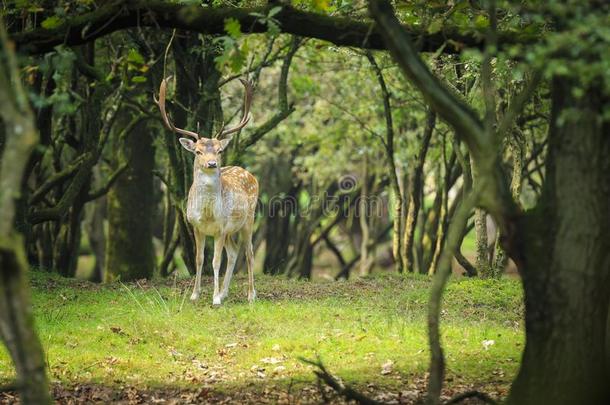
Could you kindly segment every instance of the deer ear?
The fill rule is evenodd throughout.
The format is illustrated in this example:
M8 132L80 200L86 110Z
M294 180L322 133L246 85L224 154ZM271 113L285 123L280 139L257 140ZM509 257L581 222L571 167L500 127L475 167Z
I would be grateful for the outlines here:
M232 137L227 137L229 138L222 139L220 140L221 148L224 150L228 144L229 144L232 139Z
M179 141L184 148L188 151L194 153L195 151L195 143L193 140L186 138L179 138Z

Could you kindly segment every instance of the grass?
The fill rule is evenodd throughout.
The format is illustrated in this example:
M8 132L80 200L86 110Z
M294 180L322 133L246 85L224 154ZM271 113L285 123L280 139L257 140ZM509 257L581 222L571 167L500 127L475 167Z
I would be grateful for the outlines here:
M389 274L346 282L305 282L276 277L256 276L258 300L253 306L246 303L246 280L241 276L234 280L229 299L219 308L211 307L211 280L205 279L202 300L195 305L188 301L192 280L171 280L141 283L97 285L40 273L32 273L33 301L38 331L45 348L52 380L64 384L94 383L106 386L132 386L147 388L209 386L224 392L240 391L244 386L310 384L314 379L311 367L300 361L299 357L314 358L319 355L330 371L358 387L381 387L385 390L397 390L424 378L428 363L425 313L430 279L422 276ZM444 298L442 326L449 384L494 384L504 390L517 370L522 347L522 294L519 280L507 279L498 280L455 279L449 284ZM13 379L12 368L6 352L0 353L0 381Z

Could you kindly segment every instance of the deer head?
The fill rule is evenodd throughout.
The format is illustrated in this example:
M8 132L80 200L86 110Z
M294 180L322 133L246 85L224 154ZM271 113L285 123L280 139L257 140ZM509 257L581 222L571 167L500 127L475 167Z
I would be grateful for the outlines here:
M195 165L204 170L215 170L221 167L221 154L232 139L232 134L242 129L250 121L250 108L253 90L251 82L241 79L240 80L245 89L242 116L239 123L233 127L225 128L224 123L218 132L211 138L204 137L194 132L175 127L169 119L165 109L165 103L167 82L172 76L162 80L159 91L159 101L155 100L160 110L164 124L169 129L178 134L185 135L190 138L179 138L181 145L190 152L195 154Z

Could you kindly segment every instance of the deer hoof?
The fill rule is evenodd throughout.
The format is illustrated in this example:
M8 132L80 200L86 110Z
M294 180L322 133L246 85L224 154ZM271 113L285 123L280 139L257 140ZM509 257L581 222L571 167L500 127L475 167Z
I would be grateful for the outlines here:
M249 303L253 303L255 301L256 297L256 291L254 290L252 290L252 292L248 294L248 301Z
M194 302L198 300L200 295L198 292L193 292L190 298L191 301Z
M216 306L221 305L221 296L216 296L214 297L213 298L213 305L215 305Z

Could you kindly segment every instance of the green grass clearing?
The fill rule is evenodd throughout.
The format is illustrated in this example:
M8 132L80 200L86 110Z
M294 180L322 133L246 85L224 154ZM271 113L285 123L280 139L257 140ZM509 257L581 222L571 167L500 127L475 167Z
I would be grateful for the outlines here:
M211 280L206 278L201 301L194 305L188 300L192 280L100 285L38 273L32 273L33 301L38 330L47 355L52 380L62 384L91 383L116 387L132 386L148 389L171 387L188 389L203 386L229 393L251 387L311 384L315 379L310 367L299 361L299 357L315 358L318 354L332 373L357 386L388 390L400 390L423 379L428 365L428 355L425 317L429 283L428 277L412 275L382 275L345 282L310 282L258 275L256 280L258 300L253 306L246 302L246 279L240 275L234 280L229 299L219 309L211 306ZM523 344L521 287L518 280L507 278L501 280L455 279L447 287L443 309L443 342L446 353L449 384L492 384L505 390L517 370ZM0 352L0 380L6 382L14 376L6 351Z

